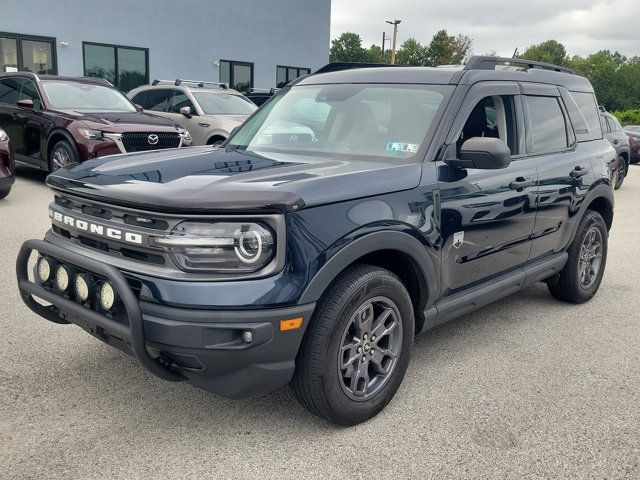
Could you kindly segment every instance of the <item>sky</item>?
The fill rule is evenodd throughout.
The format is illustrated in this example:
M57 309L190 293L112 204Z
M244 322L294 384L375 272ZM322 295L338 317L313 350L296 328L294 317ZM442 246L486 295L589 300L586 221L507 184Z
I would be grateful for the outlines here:
M374 43L380 45L383 31L390 35L393 28L384 21L398 19L402 21L398 28L398 46L407 38L414 37L423 44L429 42L434 33L443 28L451 35L464 34L473 38L472 52L479 55L494 51L503 56L512 56L516 46L522 53L528 46L553 38L564 44L569 55L586 55L602 49L617 50L628 57L640 55L640 0L395 0L332 0L331 39L335 38L345 31L352 31L361 35L365 48Z

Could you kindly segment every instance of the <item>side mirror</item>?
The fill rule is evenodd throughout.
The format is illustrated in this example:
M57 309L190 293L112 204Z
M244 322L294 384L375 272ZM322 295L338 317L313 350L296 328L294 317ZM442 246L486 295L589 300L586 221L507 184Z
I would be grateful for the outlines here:
M191 116L191 107L187 106L183 107L181 107L179 111L180 111L181 114L188 118L192 117Z
M19 100L16 102L19 107L23 108L32 109L34 108L34 104L32 99L21 99L23 100Z
M505 142L497 138L487 137L474 137L465 141L460 149L459 158L449 159L445 160L446 164L452 167L460 168L489 169L502 169L507 167L510 163L511 157L511 153L510 149Z

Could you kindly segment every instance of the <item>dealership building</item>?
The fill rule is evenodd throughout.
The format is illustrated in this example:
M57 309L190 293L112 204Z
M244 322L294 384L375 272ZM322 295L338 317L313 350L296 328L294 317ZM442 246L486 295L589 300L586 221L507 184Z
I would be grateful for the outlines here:
M0 8L0 72L28 70L35 73L71 76L101 76L125 92L155 79L193 79L226 83L242 91L250 87L269 88L282 85L327 63L329 57L331 0L183 0L176 2L153 0L109 0L98 3L78 0L2 0Z

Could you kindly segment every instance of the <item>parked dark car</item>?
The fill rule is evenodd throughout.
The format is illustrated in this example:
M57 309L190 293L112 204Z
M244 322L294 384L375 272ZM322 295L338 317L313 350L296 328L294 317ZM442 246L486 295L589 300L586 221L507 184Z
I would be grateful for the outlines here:
M252 88L245 92L244 91L244 96L253 102L255 105L260 106L262 105L274 95L279 89L274 88L268 89L262 89Z
M15 167L13 151L9 141L9 138L4 130L0 127L0 199L4 198L10 193L12 186L15 181Z
M629 140L630 148L630 162L633 164L640 162L640 126L630 125L624 126L624 131L627 136Z
M604 136L612 145L616 149L617 158L611 169L611 176L615 191L621 187L628 172L631 156L630 142L628 137L617 118L609 113L601 112L601 119Z
M182 127L166 119L142 112L129 101L127 97L104 80L97 78L76 78L40 75L20 72L0 74L0 125L7 133L14 147L16 159L49 171L74 163L102 156L185 146L192 144L189 133Z
M613 220L613 193L607 165L617 158L612 145L603 139L596 99L590 82L563 67L521 60L473 56L463 68L383 67L332 71L295 80L247 120L222 147L195 147L182 151L142 153L131 163L118 156L89 161L47 176L55 196L49 208L52 226L43 240L30 240L22 246L17 263L18 284L23 300L36 313L55 323L75 323L101 340L134 355L143 367L162 379L190 384L230 398L258 395L290 383L297 399L310 411L339 424L352 425L376 416L396 394L408 367L414 336L542 280L556 299L575 304L589 301L598 291L606 265L608 236ZM29 277L29 257L39 251L33 281Z

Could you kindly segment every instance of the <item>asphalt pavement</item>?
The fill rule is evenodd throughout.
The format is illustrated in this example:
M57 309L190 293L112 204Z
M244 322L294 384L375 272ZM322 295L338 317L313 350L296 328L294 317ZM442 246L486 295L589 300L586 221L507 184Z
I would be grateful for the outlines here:
M41 237L48 227L47 206L53 196L43 184L44 175L22 166L14 190L0 206L0 479L205 479L359 478L363 479L558 478L640 479L640 166L633 166L621 190L616 193L615 223L610 237L608 266L601 289L591 302L577 307L553 300L542 283L417 338L406 378L394 400L378 417L357 427L337 428L303 410L286 387L261 398L238 401L223 399L185 384L171 384L150 375L131 358L89 336L78 327L51 324L32 313L20 302L15 279L15 258L23 240Z

